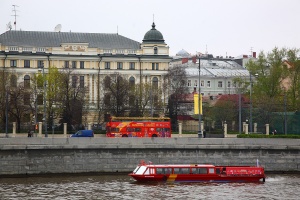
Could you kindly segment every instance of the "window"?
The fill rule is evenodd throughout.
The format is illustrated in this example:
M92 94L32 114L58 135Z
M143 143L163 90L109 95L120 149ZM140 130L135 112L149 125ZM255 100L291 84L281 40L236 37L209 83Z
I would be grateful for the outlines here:
M236 87L236 82L234 81L233 83L233 87Z
M204 80L201 80L200 85L202 87L204 87Z
M191 85L191 80L188 80L188 87L192 86Z
M10 63L11 67L17 67L17 61L15 60L10 60Z
M72 76L72 87L75 88L77 83L77 76Z
M30 105L30 93L24 93L24 105Z
M24 68L30 68L30 60L24 60Z
M84 76L80 76L80 88L84 88Z
M210 88L211 86L211 81L207 81L207 87Z
M207 174L207 168L192 168L192 173L195 174Z
M135 102L135 96L133 95L129 95L129 106L134 106Z
M229 80L228 83L227 87L230 88L231 86L231 82Z
M174 174L190 174L190 169L188 168L174 168Z
M153 89L157 90L158 88L158 78L156 77L155 76L152 80L152 89Z
M64 66L65 68L69 68L69 61L65 61Z
M158 48L156 47L154 47L154 54L157 54L158 52Z
M72 68L76 68L76 64L77 62L76 61L72 61Z
M123 63L121 62L117 62L117 69L123 69Z
M156 168L156 174L171 174L172 172L172 168Z
M84 61L80 61L80 69L84 69Z
M133 88L135 85L135 78L134 77L130 77L129 82L131 88Z
M28 89L29 87L30 89L30 76L29 75L25 75L24 78L24 88Z
M110 62L105 62L105 69L110 69Z
M37 105L43 105L43 94L38 94L37 96L37 100L35 101L37 101Z
M159 70L159 63L152 63L152 70Z
M130 62L130 70L134 70L135 68L135 63L134 62Z
M11 87L17 87L17 79L16 75L11 75L10 82Z
M218 88L222 88L224 86L222 84L224 83L222 81L218 81Z
M197 80L194 81L194 86L197 87L198 85L197 84Z
M44 62L42 60L38 60L37 62L38 66L38 68L43 68L44 66Z

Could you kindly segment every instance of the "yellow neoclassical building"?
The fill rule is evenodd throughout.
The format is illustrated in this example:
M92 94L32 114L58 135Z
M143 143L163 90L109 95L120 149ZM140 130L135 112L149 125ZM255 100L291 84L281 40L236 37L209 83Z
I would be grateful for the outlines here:
M0 70L13 72L17 82L23 82L30 81L34 74L40 72L42 67L47 74L50 65L60 69L71 68L78 77L78 83L89 89L86 96L88 104L88 113L86 121L94 123L98 121L97 112L97 105L102 95L102 80L108 75L116 73L122 74L135 83L146 82L162 84L163 76L167 74L168 69L171 58L169 55L169 49L161 32L157 30L153 22L151 29L145 33L142 43L131 39L118 34L98 33L57 32L29 31L16 31L10 30L0 35ZM167 97L162 98L167 99Z

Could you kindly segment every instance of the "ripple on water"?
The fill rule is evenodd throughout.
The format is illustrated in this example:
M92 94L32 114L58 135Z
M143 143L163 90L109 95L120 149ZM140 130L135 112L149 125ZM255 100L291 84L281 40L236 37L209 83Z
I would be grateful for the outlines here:
M129 177L125 175L111 176L89 176L67 177L63 176L53 177L10 178L0 179L0 189L1 199L10 199L14 200L25 199L49 199L53 200L94 199L141 199L145 200L162 199L251 199L297 199L300 194L299 190L300 182L300 175L272 175L268 176L265 183L172 183L155 183L143 184L135 182Z

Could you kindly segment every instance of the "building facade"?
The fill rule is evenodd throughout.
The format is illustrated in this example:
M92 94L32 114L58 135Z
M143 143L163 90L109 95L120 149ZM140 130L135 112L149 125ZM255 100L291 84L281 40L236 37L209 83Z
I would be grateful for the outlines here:
M146 82L151 83L155 82L159 86L162 84L163 76L167 74L170 61L169 48L165 42L162 34L155 27L154 22L151 29L147 31L141 43L118 34L94 33L52 32L28 31L8 31L0 35L0 70L12 73L18 83L30 81L34 75L43 69L44 73L48 73L49 67L55 67L61 70L68 68L72 68L73 76L77 76L77 83L87 88L86 100L88 103L86 109L88 114L85 122L95 122L99 123L103 118L99 119L98 115L100 102L103 95L103 81L106 76L117 73L127 77L131 82L138 83ZM12 83L6 83L5 87ZM168 97L164 96L162 98L166 99Z

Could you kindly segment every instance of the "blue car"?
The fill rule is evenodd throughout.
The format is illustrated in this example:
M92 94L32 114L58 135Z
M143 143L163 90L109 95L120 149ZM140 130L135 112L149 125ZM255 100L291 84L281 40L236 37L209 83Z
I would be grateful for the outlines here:
M69 137L94 137L94 133L93 130L80 130L74 134L73 134Z

